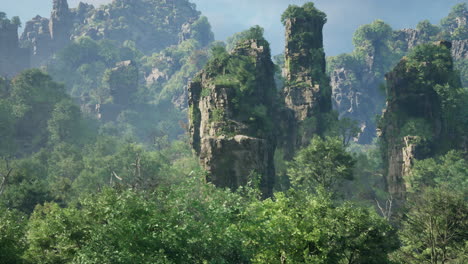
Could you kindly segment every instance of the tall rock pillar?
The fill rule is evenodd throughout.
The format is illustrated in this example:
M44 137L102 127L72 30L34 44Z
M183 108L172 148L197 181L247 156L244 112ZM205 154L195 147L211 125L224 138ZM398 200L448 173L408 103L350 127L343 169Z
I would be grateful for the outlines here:
M291 142L285 144L297 148L307 145L314 134L322 134L326 129L325 114L331 112L331 90L326 70L325 54L323 48L323 27L326 22L326 15L314 7L313 3L308 3L301 7L295 6L290 6L283 15L282 19L286 29L285 71L286 83L283 93L286 107L293 112L295 121L295 128L291 130L288 134L292 134L296 138L291 138Z
M383 158L386 170L385 177L388 192L398 199L404 199L407 191L412 186L407 177L411 174L411 168L415 159L425 159L439 154L443 154L445 150L452 148L453 142L462 142L456 139L464 136L456 129L457 123L456 119L457 114L453 112L454 105L445 103L455 100L457 91L461 86L458 74L454 71L452 57L450 52L451 42L440 42L436 44L426 44L416 47L408 56L403 58L397 66L391 72L386 75L387 83L387 105L379 126Z
M249 39L240 41L231 53L226 52L213 58L189 85L189 113L191 144L200 159L200 163L209 173L207 180L220 187L227 187L234 189L247 184L255 178L260 179L260 187L265 197L271 195L274 182L274 164L273 159L276 146L274 137L273 106L276 94L274 78L274 68L268 43L262 37L257 39Z

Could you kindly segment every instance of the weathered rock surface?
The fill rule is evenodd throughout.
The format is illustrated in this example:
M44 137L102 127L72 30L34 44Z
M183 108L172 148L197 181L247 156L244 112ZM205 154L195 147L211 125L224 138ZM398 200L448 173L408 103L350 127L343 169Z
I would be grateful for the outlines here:
M454 40L456 41L452 41L452 55L454 59L454 60L458 61L460 60L464 60L468 59L468 40Z
M323 49L323 27L326 21L325 14L316 10L302 17L297 17L289 18L285 21L286 31L285 72L286 83L283 93L286 108L293 113L293 127L289 126L289 131L284 132L292 135L289 142L281 142L286 148L286 155L303 146L307 145L314 134L322 134L326 128L322 119L323 115L331 111L331 89L329 83L329 79L325 71L326 66L325 55ZM283 111L285 116L284 119L291 115L288 111Z
M230 55L229 60L241 59L251 66L254 85L242 91L238 85L238 80L230 84L216 82L217 78L223 77L224 74L236 78L233 74L226 71L230 70L225 63L214 69L210 69L214 62L199 74L196 80L189 84L189 113L191 144L200 158L200 162L209 173L208 180L221 187L228 187L234 189L247 184L254 174L260 176L260 187L265 196L271 195L274 181L274 166L273 159L275 148L274 132L263 126L256 126L260 121L251 121L257 118L252 111L255 107L249 102L254 102L265 110L265 118L269 123L273 118L273 108L275 91L274 70L268 45L264 40L250 40L239 43ZM241 82L241 87L245 84Z
M196 10L194 5L185 0L176 0L172 1L162 0L119 0L97 8L88 4L80 3L77 8L70 9L66 0L53 0L53 8L50 19L37 16L25 24L25 29L21 37L21 45L30 49L30 64L34 67L45 65L50 57L70 43L74 39L84 36L97 40L106 38L121 44L128 40L134 41L137 47L146 54L159 51L171 45L178 45L180 36L193 37L194 33L194 24L200 39L206 41L211 41L212 33L206 18L200 24L200 12Z
M400 48L402 48L402 51L407 52L409 51L418 45L419 45L425 42L421 39L421 32L415 29L402 29L394 32L393 41L394 42L400 42L397 44L400 44Z
M380 135L383 148L383 159L386 166L385 178L388 191L397 199L404 199L408 184L405 179L410 172L414 159L424 159L432 156L446 146L446 140L456 141L453 134L454 129L452 126L456 125L446 120L443 110L441 95L436 91L436 86L449 84L451 89L456 89L461 85L454 76L452 59L448 48L452 45L448 42L439 42L437 51L432 50L422 62L416 58L403 58L393 71L386 75L388 96L386 108L383 115ZM447 60L444 68L434 68L431 63L441 59ZM416 76L425 75L425 82L420 82ZM446 72L452 72L452 74L439 75L437 71ZM419 68L413 65L422 65Z
M285 87L285 98L286 106L291 109L296 113L296 117L300 122L316 114L320 111L321 104L326 104L327 98L322 98L321 91L322 80L325 76L325 53L321 50L323 47L323 37L322 33L324 22L320 18L300 19L295 18L286 20L286 48L285 52L286 66L286 79L290 84ZM316 37L309 39L305 38L297 40L301 36L307 36L306 33ZM312 56L311 49L319 56Z
M70 10L68 6L67 0L53 0L53 8L50 19L44 18L38 16L27 22L21 38L21 42L23 46L29 47L30 51L30 59L32 67L38 67L44 65L53 54L66 46L70 42L72 29L73 28L75 13Z
M357 136L357 142L361 144L370 144L376 135L376 125L373 119L375 116L381 113L381 109L384 104L384 98L378 87L382 80L376 78L370 70L366 68L355 68L343 66L334 69L330 74L331 78L332 96L333 109L337 111L340 118L349 118L353 120L357 120L362 132Z
M54 45L53 47L49 26L49 19L37 16L31 20L27 22L25 28L21 37L21 43L26 46L30 47L30 59L32 67L38 67L42 65L54 52Z
M13 24L10 20L6 20L4 21L0 21L0 76L7 77L13 77L16 73L29 67L29 53L27 49L23 49L19 47L18 36L18 25Z

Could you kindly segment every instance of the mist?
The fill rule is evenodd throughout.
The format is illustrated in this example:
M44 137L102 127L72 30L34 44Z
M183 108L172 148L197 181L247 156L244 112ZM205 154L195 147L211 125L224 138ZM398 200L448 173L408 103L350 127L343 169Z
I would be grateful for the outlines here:
M335 55L353 50L352 41L353 32L361 25L370 23L377 19L381 19L388 23L395 29L415 27L418 22L427 18L433 23L437 23L447 15L453 5L468 1L460 0L337 0L316 0L315 5L327 14L328 21L324 29L325 52L329 55ZM281 53L284 47L284 30L279 18L289 4L302 4L308 1L301 0L193 0L197 7L210 21L217 40L223 40L235 33L249 28L255 25L259 25L265 28L265 36L271 43L273 54ZM19 16L24 23L38 14L45 17L49 17L52 4L52 0L20 0L16 1L0 0L2 4L2 11L6 12L8 16ZM110 0L86 0L85 2L98 6L112 1ZM68 0L70 7L76 7L80 0Z

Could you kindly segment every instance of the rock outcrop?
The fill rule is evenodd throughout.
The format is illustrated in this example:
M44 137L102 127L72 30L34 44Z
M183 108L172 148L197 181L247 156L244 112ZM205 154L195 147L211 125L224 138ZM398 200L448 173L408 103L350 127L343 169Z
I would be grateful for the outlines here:
M24 46L28 46L30 50L30 63L32 67L38 67L44 64L44 63L54 52L54 45L53 47L49 26L50 22L49 19L40 16L36 16L31 20L26 23L25 28L21 37L21 42Z
M387 105L383 115L380 127L380 133L384 163L386 164L386 173L385 178L388 191L396 198L404 200L406 191L410 183L404 179L410 172L414 159L422 159L430 157L446 149L448 142L456 142L455 124L448 119L450 109L444 107L443 102L460 87L460 82L456 73L453 68L452 58L449 50L451 46L450 42L440 42L436 44L426 44L412 54L402 59L398 65L391 72L386 75L387 83ZM444 59L443 67L437 63ZM440 87L446 85L445 91L441 91Z
M15 75L20 71L25 69L29 67L29 54L27 49L23 49L19 47L18 32L18 25L8 19L0 19L0 76L12 78Z
M103 104L99 104L94 107L94 109L99 119L106 121L115 121L120 113L124 110L129 108L132 103L132 97L137 91L139 82L137 66L135 62L128 60L130 61L123 61L116 64L117 66L105 72L104 82L107 87L113 102ZM93 112L91 107L91 112Z
M377 41L371 41L362 46L357 46L353 54L344 54L330 59L333 65L329 71L333 93L333 107L339 114L340 118L347 117L358 121L362 132L356 140L361 144L370 144L375 137L376 125L374 120L376 115L380 115L385 101L383 94L380 88L384 82L383 74L391 70L397 62L391 58L400 58L419 45L430 42L435 39L451 39L459 27L466 27L465 19L463 14L451 15L450 19L446 19L445 28L423 23L418 29L403 29L389 32ZM462 80L465 86L468 84L468 70L465 69L467 64L464 60L468 58L468 40L453 40L452 45L452 55L457 67L462 73ZM383 52L376 52L379 45L387 49ZM374 23L367 26L371 29L375 28ZM363 49L367 49L366 53L359 53ZM442 29L447 31L438 32ZM357 54L360 58L356 59Z
M452 41L452 57L453 57L455 61L466 60L468 59L468 39L464 39L466 40L458 40Z
M324 114L331 112L331 89L329 83L329 79L326 73L326 68L325 55L323 49L323 36L322 32L326 19L326 15L314 7L312 3L308 3L302 7L292 6L287 10L284 16L284 23L286 27L285 74L286 83L283 93L286 108L293 112L294 120L294 124L286 134L291 134L296 138L291 138L292 142L285 142L290 148L287 152L301 147L307 145L314 134L321 134L327 129L324 120ZM301 16L295 16L291 9L297 9Z
M376 125L373 119L376 115L380 114L384 103L384 97L379 89L379 86L383 80L376 78L372 71L366 67L358 67L345 64L335 68L330 72L332 92L332 97L333 109L337 111L340 118L349 118L358 121L361 131L357 138L357 142L361 144L370 144L376 135Z
M70 10L68 6L67 0L53 0L53 8L50 19L45 18L38 16L27 22L23 33L21 37L21 42L23 46L29 47L30 51L30 63L32 67L38 67L44 65L53 54L66 46L70 42L74 23L75 13Z
M191 137L191 143L195 151L199 155L201 164L209 173L208 180L218 186L235 189L248 183L255 176L260 176L260 186L264 196L271 196L275 172L273 160L275 145L273 126L274 100L276 93L274 78L274 66L272 62L268 43L262 38L241 41L231 53L222 55L211 60L208 64L189 85L189 129Z
M172 1L162 0L121 0L96 8L88 4L80 3L77 8L69 8L67 0L53 0L53 9L49 19L38 16L25 23L25 29L20 39L22 46L30 48L30 63L33 68L45 65L53 54L62 49L73 40L83 36L88 36L95 40L104 39L109 39L121 44L129 40L134 41L138 49L147 54L159 51L171 45L177 45L180 37L198 37L206 46L213 38L210 26L206 18L200 17L200 12L196 10L194 5L185 0L176 0Z

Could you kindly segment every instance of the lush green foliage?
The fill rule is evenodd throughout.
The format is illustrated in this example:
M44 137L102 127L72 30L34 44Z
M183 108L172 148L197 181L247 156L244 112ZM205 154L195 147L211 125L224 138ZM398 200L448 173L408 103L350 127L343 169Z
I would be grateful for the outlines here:
M232 50L246 48L249 40L255 40L269 52L269 46L263 35L263 29L257 26L231 37L226 48L222 45L209 46L213 38L207 18L200 16L188 1L137 0L131 1L116 0L104 8L119 19L104 19L98 9L81 10L93 15L88 26L107 30L111 36L125 35L134 41L118 39L96 41L86 37L77 39L55 57L47 69L58 83L41 70L27 70L12 80L0 79L0 253L0 262L11 263L374 263L390 263L388 254L392 252L393 263L466 263L467 214L466 198L468 166L465 153L456 151L444 152L458 144L468 127L467 92L462 88L453 69L448 49L427 45L416 48L403 62L414 93L432 89L446 122L439 126L448 135L441 144L445 155L415 161L408 179L409 203L395 220L383 211L384 219L372 208L365 208L341 199L348 199L367 206L386 197L382 184L382 162L375 146L356 146L349 143L359 130L352 120L344 118L337 122L336 113L310 118L303 122L302 132L315 131L320 122L326 123L326 134L336 138L315 138L288 163L284 162L282 152L275 153L277 162L290 178L280 184L279 192L267 199L261 199L254 181L234 192L217 188L205 182L206 176L190 149L178 121L185 120L185 113L173 105L183 108L184 85L207 63L207 73L217 75L212 85L232 88L235 120L244 122L253 129L249 133L256 136L273 135L276 128L270 107L252 99L264 77L279 71L272 65L259 65L269 69L262 71L251 56L227 53ZM402 53L391 45L392 29L381 20L359 28L354 38L355 52L333 58L329 71L335 67L363 68L369 66L376 78L380 78ZM426 118L405 116L398 137L413 135L425 141L431 140L435 126ZM290 6L283 16L283 23L293 18L325 23L326 15L307 2L303 7ZM438 27L424 21L417 26L422 38L430 42L440 33ZM442 24L444 31L455 26L455 18L466 14L466 5L460 3ZM97 105L111 108L115 117L98 119L89 117ZM309 69L320 84L329 82L318 62ZM211 122L223 123L227 112L216 110L211 113ZM120 72L115 70L116 63L132 59L132 66ZM188 17L193 18L186 35L176 36ZM272 84L265 100L275 103L277 91ZM323 61L323 49L311 50L313 61ZM359 85L362 71L354 70L349 82ZM135 25L150 25L151 35L146 31L131 32ZM0 12L0 23L21 24ZM143 85L142 76L147 77L154 72L158 79ZM462 29L453 29L453 40L465 36ZM377 56L374 65L367 65L369 52ZM307 44L314 36L302 35L297 38ZM396 221L399 237L388 219ZM210 96L211 90L205 88L200 96ZM192 108L187 110L194 120L198 117ZM160 9L146 8L157 2ZM295 67L280 59L277 63ZM122 86L117 93L111 89ZM138 12L149 14L135 17ZM464 61L459 63L463 73ZM356 153L347 152L347 146ZM76 28L84 32L89 28Z
M322 23L323 25L326 21L326 14L319 10L315 8L315 5L311 2L307 2L309 3L306 3L301 7L294 5L289 5L289 6L286 11L282 14L281 21L282 21L284 25L288 19L300 19L309 20L316 19Z
M288 172L293 187L313 192L318 189L322 188L328 191L333 191L346 179L352 179L353 175L353 167L355 162L351 155L347 153L340 139L336 138L328 138L324 140L319 137L314 137L311 142L310 145L300 150L290 165Z
M459 3L453 7L449 14L446 18L442 19L441 24L442 28L450 33L451 39L456 40L463 40L468 38L468 28L466 24L463 26L460 25L460 19L466 18L468 15L468 8L466 3Z
M159 51L171 45L176 45L179 40L179 34L183 25L189 22L195 21L200 18L200 12L196 10L195 4L191 3L187 0L175 0L170 2L163 0L135 0L131 1L119 0L97 8L90 9L83 6L83 10L77 10L87 19L86 23L77 25L74 30L78 36L83 35L83 33L96 30L106 32L104 37L116 41L121 44L128 39L135 42L137 48L147 54ZM211 36L205 33L211 30L205 22L199 20L199 24L192 28L198 31L198 35L203 34L203 38Z
M336 206L325 193L314 196L302 192L280 193L274 199L258 200L253 190L241 189L238 194L218 189L195 178L191 178L175 185L160 186L155 193L107 189L98 194L82 198L78 206L60 208L57 204L49 203L37 207L29 221L25 237L27 248L23 256L27 263L127 263L131 262L148 263L278 263L282 261L297 263L388 263L387 254L396 249L397 241L392 227L375 213L348 203Z
M15 16L10 19L8 19L6 13L2 12L0 12L0 28L4 28L10 25L15 25L13 26L21 27L21 22L19 17L17 16Z
M19 264L23 262L21 256L25 249L26 245L24 235L26 228L27 218L23 214L16 211L0 207L0 258L3 263Z
M407 180L410 187L408 191L413 192L419 192L427 187L443 186L451 190L455 190L461 192L466 192L468 189L468 178L466 177L468 174L468 163L461 152L451 151L445 155L437 158L432 158L416 161Z
M252 263L388 263L387 254L397 248L397 239L390 225L374 213L362 208L356 207L348 203L338 206L334 205L328 196L320 193L316 196L305 195L301 192L294 192L291 196L280 193L276 195L274 200L267 200L249 205L246 211L246 221L241 230L245 230L249 236L245 242L254 252Z
M400 236L404 246L395 255L395 259L407 263L429 263L433 264L444 263L463 263L468 260L468 256L466 252L466 241L468 226L468 207L465 199L463 195L450 189L440 188L435 189L427 189L421 194L410 199L408 203L408 212L405 216L402 228L400 232Z
M257 25L249 29L235 34L227 39L226 50L229 51L233 51L236 46L242 42L249 40L264 40L264 29L261 27ZM268 43L267 41L263 41L264 43Z
M270 79L274 73L274 66L272 62L267 61L261 64L252 56L245 54L245 50L251 50L251 41L255 41L259 47L263 47L266 56L270 57L270 50L268 42L263 38L263 29L257 26L255 26L232 37L229 45L233 45L236 52L228 53L225 47L221 45L214 45L211 50L212 56L204 69L207 74L214 77L212 82L215 87L225 87L231 89L234 95L231 101L233 108L233 114L232 119L247 124L249 129L246 133L253 136L260 137L265 137L271 135L273 127L272 112L272 105L276 100L277 91L275 87L275 83ZM211 118L211 121L225 121L219 114L219 112L215 112L215 116ZM204 88L201 93L202 97L210 95L211 90ZM225 133L228 134L232 133L226 123ZM257 98L261 98L260 103ZM258 93L262 93L259 97Z

